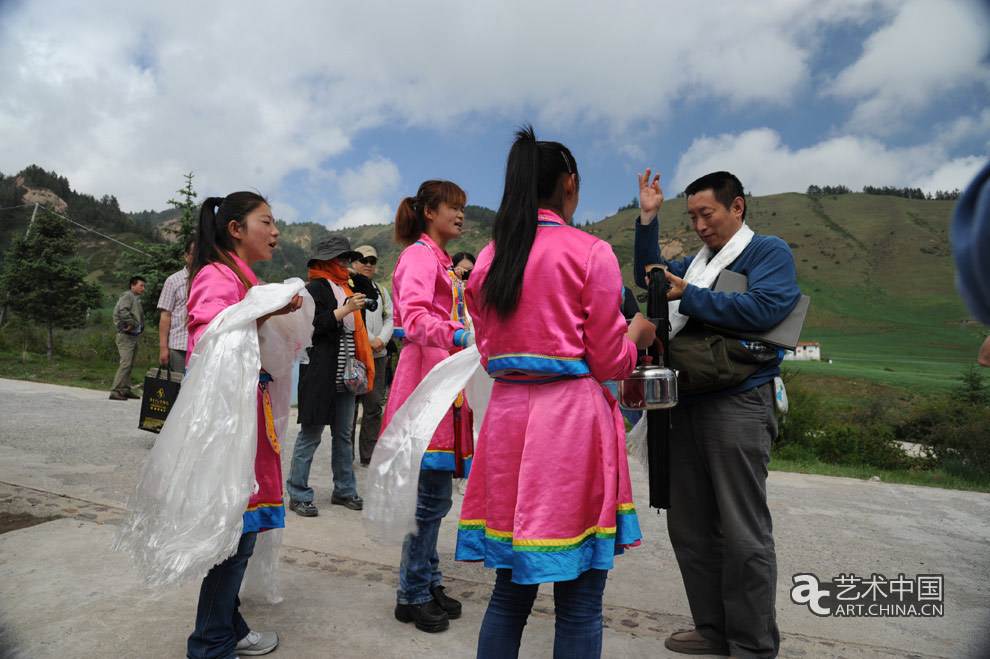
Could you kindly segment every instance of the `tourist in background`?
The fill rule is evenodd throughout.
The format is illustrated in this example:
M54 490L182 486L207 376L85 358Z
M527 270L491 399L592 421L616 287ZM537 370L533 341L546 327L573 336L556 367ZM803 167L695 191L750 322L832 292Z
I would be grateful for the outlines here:
M315 255L308 262L310 280L306 288L315 301L314 328L308 363L300 365L298 391L298 421L301 427L294 447L286 488L290 497L290 509L303 517L318 516L318 511L309 479L312 461L327 424L331 430L331 467L333 475L332 505L340 505L352 510L363 510L363 501L357 491L353 462L353 430L356 396L343 384L344 370L348 358L359 360L367 368L368 384L374 386L375 369L370 343L362 315L367 296L352 291L348 267L362 255L352 249L346 237L331 235L318 240Z
M182 373L185 369L188 339L188 332L186 326L186 304L189 285L189 268L192 258L194 240L190 239L185 243L184 254L185 266L168 277L165 281L156 307L160 310L159 327L159 365L169 366L172 371Z
M144 328L143 319L143 309L140 297L145 290L146 280L140 276L133 276L129 282L129 289L121 294L114 308L112 318L117 331L116 340L119 356L119 366L114 378L109 398L113 400L124 400L141 398L131 391L131 374L136 360L139 344L139 337Z
M467 281L472 270L476 262L476 258L473 254L466 252L457 252L452 258L452 262L454 266L454 271L462 280Z
M389 293L379 282L375 281L378 259L377 251L371 245L361 245L354 250L362 256L351 263L355 271L371 280L377 292L377 304L374 310L364 310L365 323L374 359L376 376L373 388L366 394L361 397L362 414L359 441L359 458L361 466L368 467L382 424L382 402L385 394L388 353L387 348L393 334L393 308Z

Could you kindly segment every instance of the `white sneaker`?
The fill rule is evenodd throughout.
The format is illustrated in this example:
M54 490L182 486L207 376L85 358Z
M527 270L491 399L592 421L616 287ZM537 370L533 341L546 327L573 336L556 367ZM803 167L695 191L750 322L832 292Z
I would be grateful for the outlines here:
M235 649L238 655L251 656L256 656L268 654L274 650L278 643L278 638L276 632L267 632L259 633L251 631L236 644Z

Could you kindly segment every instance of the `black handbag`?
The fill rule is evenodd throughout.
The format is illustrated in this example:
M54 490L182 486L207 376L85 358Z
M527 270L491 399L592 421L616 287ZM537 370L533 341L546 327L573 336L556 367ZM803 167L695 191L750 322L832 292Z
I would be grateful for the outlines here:
M159 433L179 393L182 377L182 373L173 373L168 365L166 368L166 375L162 378L162 367L160 366L156 369L149 370L145 377L138 428L144 430L155 433Z

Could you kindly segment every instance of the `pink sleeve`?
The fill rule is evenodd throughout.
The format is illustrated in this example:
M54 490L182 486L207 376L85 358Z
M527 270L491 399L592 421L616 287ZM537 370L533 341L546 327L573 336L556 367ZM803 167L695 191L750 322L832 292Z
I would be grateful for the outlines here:
M436 302L438 265L435 255L428 249L414 245L402 254L393 278L393 288L394 306L398 308L405 336L410 342L423 346L447 349L454 347L453 336L456 330L465 328L463 324L449 319L452 296L448 288L446 302L446 318Z
M622 283L620 270L616 258L609 245L601 240L592 245L582 291L582 306L585 314L584 331L585 358L594 377L600 382L623 379L629 376L636 365L637 353L635 344L625 337L627 326L621 312Z
M208 325L222 310L239 302L244 296L240 289L244 287L234 274L223 264L209 264L198 272L192 283L187 304L188 329L189 335L188 352L192 352L196 342Z

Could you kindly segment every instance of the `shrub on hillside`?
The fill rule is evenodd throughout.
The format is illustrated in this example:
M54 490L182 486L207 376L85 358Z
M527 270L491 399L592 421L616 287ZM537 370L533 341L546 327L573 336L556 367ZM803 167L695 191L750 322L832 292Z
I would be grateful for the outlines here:
M788 384L789 411L786 417L779 418L779 436L772 453L782 458L792 460L819 460L826 463L849 465L862 464L884 469L898 469L918 466L919 460L908 457L897 443L892 426L885 422L887 411L871 399L863 410L846 420L841 419L828 407L824 398L809 391L793 382L785 371L785 380Z
M930 457L939 465L944 465L962 460L972 468L990 475L990 408L984 404L974 404L960 396L943 396L916 407L894 428L895 436L900 440L921 444Z

